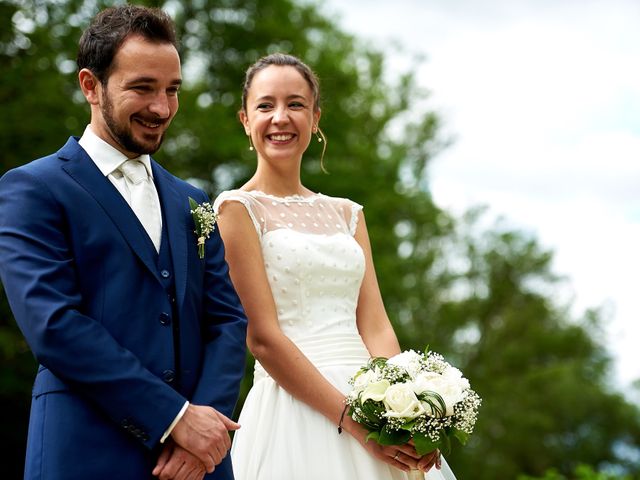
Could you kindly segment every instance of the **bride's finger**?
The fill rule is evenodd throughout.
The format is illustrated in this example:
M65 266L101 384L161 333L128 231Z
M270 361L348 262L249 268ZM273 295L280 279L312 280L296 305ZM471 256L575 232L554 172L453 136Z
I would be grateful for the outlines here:
M418 460L422 458L422 456L417 453L414 446L409 444L405 444L405 445L396 446L397 449L408 456Z
M412 455L406 453L401 449L399 447L392 459L404 465L409 469L416 469L418 464L418 460Z
M385 455L386 462L404 471L408 471L412 468L403 461L403 457L407 457L402 451L396 450L394 455Z
M426 472L432 468L435 464L437 466L438 459L440 455L439 450L434 451L429 453L424 456L418 461L417 468L419 470Z

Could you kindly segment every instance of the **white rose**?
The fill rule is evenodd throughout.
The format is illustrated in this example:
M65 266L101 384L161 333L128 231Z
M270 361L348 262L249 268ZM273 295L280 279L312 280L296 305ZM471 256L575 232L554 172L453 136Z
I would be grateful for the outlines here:
M462 376L462 372L458 369L454 367L450 366L443 372L443 376L450 382L457 383L459 387L463 390L470 388L470 384L468 380Z
M366 370L368 371L358 373L354 379L353 388L354 392L359 393L365 389L370 383L377 380L377 374L372 370Z
M413 382L413 389L416 394L420 394L426 391L433 391L433 387L441 381L441 375L437 373L431 372L420 372L416 377Z
M378 381L370 382L363 391L361 395L361 403L365 403L365 400L370 399L376 401L381 401L385 398L385 394L388 388L390 388L390 384L388 380L382 380Z
M459 377L453 372L447 375L443 375L431 372L420 373L413 383L413 388L416 394L420 394L426 392L434 392L441 396L446 406L445 416L449 416L453 415L453 406L464 398L464 391L469 385L468 381L460 375ZM432 409L430 405L425 402L421 403L426 412L434 416L438 413Z
M390 386L386 391L384 398L384 403L387 409L386 417L413 419L423 413L424 409L420 402L417 398L410 383L398 383Z
M412 350L408 350L392 357L388 359L387 364L394 365L405 369L413 379L418 374L421 368L420 362L423 356Z

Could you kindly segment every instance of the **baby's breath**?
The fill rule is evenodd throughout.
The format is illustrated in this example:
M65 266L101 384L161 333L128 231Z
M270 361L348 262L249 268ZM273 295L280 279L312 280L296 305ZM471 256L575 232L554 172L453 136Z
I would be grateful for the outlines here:
M196 234L198 247L198 253L200 258L204 258L204 248L206 240L215 229L215 224L218 218L217 214L210 203L206 202L198 204L193 198L189 197L189 201L191 209L190 211L193 217L195 228L194 233Z

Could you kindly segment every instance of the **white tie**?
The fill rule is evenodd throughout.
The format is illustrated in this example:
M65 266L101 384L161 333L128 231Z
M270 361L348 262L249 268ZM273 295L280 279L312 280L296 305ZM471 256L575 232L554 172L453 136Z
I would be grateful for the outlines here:
M157 191L153 182L150 178L144 164L138 160L132 159L124 162L119 168L124 177L130 193L130 206L144 227L152 241L157 251L159 251L161 239L162 219Z

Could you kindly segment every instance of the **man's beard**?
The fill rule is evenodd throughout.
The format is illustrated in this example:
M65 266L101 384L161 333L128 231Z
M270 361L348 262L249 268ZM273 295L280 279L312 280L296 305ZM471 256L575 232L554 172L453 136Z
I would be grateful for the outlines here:
M126 125L119 125L113 116L113 105L109 96L105 88L102 95L103 105L101 108L101 112L106 124L110 131L114 139L120 145L127 151L140 155L145 154L154 154L160 147L164 138L164 132L160 137L159 141L155 144L143 144L133 138L130 128Z

